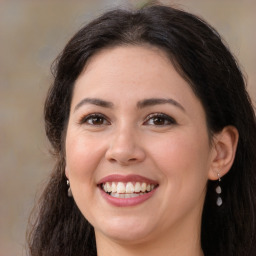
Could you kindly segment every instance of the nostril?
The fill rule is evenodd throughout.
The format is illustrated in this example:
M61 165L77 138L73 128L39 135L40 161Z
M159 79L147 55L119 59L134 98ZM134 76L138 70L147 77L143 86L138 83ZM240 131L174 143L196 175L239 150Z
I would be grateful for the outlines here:
M136 158L132 158L127 161L132 162L134 162L138 160Z
M118 163L125 166L126 165L133 164L131 163L135 163L139 160L136 158L125 159L119 158L114 159L116 158L109 158L111 159L107 159L112 163Z
M118 144L116 141L116 143L110 146L106 152L105 156L108 161L112 163L119 163L123 165L127 165L132 164L143 161L145 157L145 153L143 149L137 145L135 145L131 143L125 142L127 143L121 143L120 140Z

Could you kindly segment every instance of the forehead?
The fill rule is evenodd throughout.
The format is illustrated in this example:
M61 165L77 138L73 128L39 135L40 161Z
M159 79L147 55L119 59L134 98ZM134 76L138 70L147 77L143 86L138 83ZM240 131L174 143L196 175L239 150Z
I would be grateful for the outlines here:
M191 103L197 99L188 83L181 77L164 51L154 46L121 46L104 49L99 52L90 58L81 74L78 78L75 84L75 88L72 102L76 102L83 97L94 97L101 98L118 103L126 100L133 101L139 101L144 98L161 97L171 97L184 102Z
M161 72L163 72L163 67L172 68L172 64L167 55L164 51L156 47L149 45L123 45L121 46L111 47L103 49L98 52L89 59L84 69L84 72L80 76L84 74L87 75L90 73L100 69L102 75L111 75L115 80L117 75L121 75L128 80L129 73L133 71L133 76L130 78L136 78L137 75L143 76L149 75L153 70L152 76L157 75ZM143 75L141 72L143 69Z

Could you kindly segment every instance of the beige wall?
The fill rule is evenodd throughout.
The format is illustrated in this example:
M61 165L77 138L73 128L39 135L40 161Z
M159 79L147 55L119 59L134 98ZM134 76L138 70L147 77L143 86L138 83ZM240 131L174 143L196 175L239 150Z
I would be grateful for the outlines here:
M0 256L14 256L25 255L24 246L25 229L30 211L35 197L35 192L40 189L51 168L51 159L48 153L48 145L44 133L42 112L45 95L48 87L51 82L51 77L49 69L51 63L73 33L86 21L106 9L114 5L138 4L139 1L114 1L110 0L100 1L77 1L57 0L33 1L23 0L17 1L16 0L0 1ZM256 100L256 53L255 49L256 35L255 29L256 21L256 0L179 0L162 2L175 2L178 6L202 16L218 29L224 37L248 74L249 90L254 100Z

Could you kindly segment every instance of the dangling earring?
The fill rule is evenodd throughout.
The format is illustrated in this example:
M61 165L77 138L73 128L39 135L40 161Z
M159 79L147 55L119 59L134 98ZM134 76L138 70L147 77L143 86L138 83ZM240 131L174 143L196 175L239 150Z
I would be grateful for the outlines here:
M70 183L68 179L67 181L68 191L67 195L69 196L67 197L72 197L72 190L71 192Z
M216 192L218 196L217 199L216 203L218 207L219 206L220 207L221 206L223 202L221 196L219 195L223 192L222 191L220 184L221 180L219 172L217 175L218 175L218 179L219 183L217 187L216 188Z

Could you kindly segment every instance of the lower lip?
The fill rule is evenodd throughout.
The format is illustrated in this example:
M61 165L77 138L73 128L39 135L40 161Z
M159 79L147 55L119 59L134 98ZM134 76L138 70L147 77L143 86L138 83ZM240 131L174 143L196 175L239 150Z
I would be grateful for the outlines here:
M142 195L136 196L138 197L128 198L117 198L113 197L106 193L101 189L100 190L100 191L102 195L106 200L109 203L115 206L120 207L125 207L138 205L142 203L152 197L155 192L157 188L156 188L151 191Z

